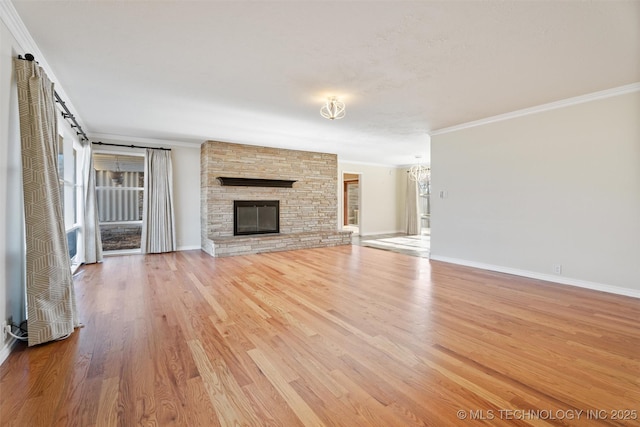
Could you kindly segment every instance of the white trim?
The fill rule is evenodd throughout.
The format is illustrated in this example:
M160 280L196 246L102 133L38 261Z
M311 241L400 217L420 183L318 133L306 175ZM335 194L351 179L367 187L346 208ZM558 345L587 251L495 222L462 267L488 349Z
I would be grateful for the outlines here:
M563 277L524 270L501 266L466 260L435 255L431 255L430 259L436 261L440 261L460 265L509 274L536 279L559 284L573 286L609 293L636 298L640 298L640 290L633 289L614 286L573 278Z
M31 36L12 3L9 1L0 1L0 18L4 23L17 41L21 48L26 49L33 49L32 52L34 55L40 52Z
M0 350L0 364L1 366L8 357L12 351L17 341L15 338L11 337L11 338Z
M196 250L200 250L202 249L200 245L188 245L186 246L179 246L177 247L177 251L185 251Z
M640 82L631 84L566 99L519 110L453 126L435 130L429 133L430 136L439 135L492 123L552 110L566 107L601 99L640 91Z
M358 228L358 232L354 232L353 235L360 235L361 230L362 194L363 172L355 172L343 170L340 176L339 195L338 224L338 231L352 231L343 229L350 225L344 225L345 206L344 205L345 196L344 187L346 182L351 182L351 180L347 181L344 180L344 174L356 175L359 177L354 181L358 181L358 199L359 207L358 224L354 225Z
M2 0L0 3L0 18L4 23L19 45L25 51L21 54L31 53L40 66L44 69L48 77L55 84L55 90L65 102L68 108L72 111L78 111L73 105L69 97L63 89L50 66L26 27L12 3L7 0ZM86 127L79 116L76 113L74 116L79 125L84 128Z
M393 231L382 231L368 232L364 234L360 234L361 237L373 236L391 234L406 234L404 231L400 230L395 230ZM397 236L400 237L402 236Z
M409 164L397 166L398 169L407 169L407 172L409 172L409 169L414 166L418 165L420 163L415 163L413 164ZM422 166L431 168L431 164L430 161L427 163L423 163Z

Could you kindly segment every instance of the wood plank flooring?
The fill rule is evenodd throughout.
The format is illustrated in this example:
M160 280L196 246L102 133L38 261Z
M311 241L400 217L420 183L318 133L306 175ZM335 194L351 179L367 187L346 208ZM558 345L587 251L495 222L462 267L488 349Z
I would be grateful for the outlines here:
M85 326L66 340L31 348L19 345L0 368L0 424L6 426L438 426L468 425L541 426L640 425L640 300L436 262L360 246L335 247L215 259L197 250L161 255L108 257L102 265L84 266L75 281L80 317Z

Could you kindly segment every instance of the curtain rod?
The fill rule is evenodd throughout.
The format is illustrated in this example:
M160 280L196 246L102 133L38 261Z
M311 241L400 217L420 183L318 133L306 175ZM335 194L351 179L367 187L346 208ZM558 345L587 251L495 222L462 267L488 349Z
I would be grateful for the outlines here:
M134 145L117 144L113 143L106 143L99 141L97 142L92 142L92 144L101 145L132 148L151 149L162 150L171 151L171 148L155 147L149 147Z
M81 137L81 141L89 141L89 139L84 131L77 121L74 115L70 111L62 99L56 91L54 90L55 102L59 103L64 111L61 112L63 119L70 120L72 129L76 129L76 134ZM36 59L32 54L28 53L24 55L24 59L21 55L18 55L18 59L32 62Z

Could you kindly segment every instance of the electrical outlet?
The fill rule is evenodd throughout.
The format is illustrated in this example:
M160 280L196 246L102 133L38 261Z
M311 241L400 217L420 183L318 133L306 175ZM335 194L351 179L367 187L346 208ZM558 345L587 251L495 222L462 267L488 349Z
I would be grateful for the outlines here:
M562 265L560 264L554 264L553 267L553 273L559 275L563 274L562 273Z
M3 339L2 343L6 341L10 332L12 332L11 327L13 323L13 318L11 315L7 320L2 322L2 335Z

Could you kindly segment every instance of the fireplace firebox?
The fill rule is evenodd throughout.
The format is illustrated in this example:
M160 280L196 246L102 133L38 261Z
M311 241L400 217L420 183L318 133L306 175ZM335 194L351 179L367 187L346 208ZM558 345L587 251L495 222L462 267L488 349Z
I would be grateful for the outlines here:
M279 233L279 200L234 200L234 235L247 235L256 234Z

